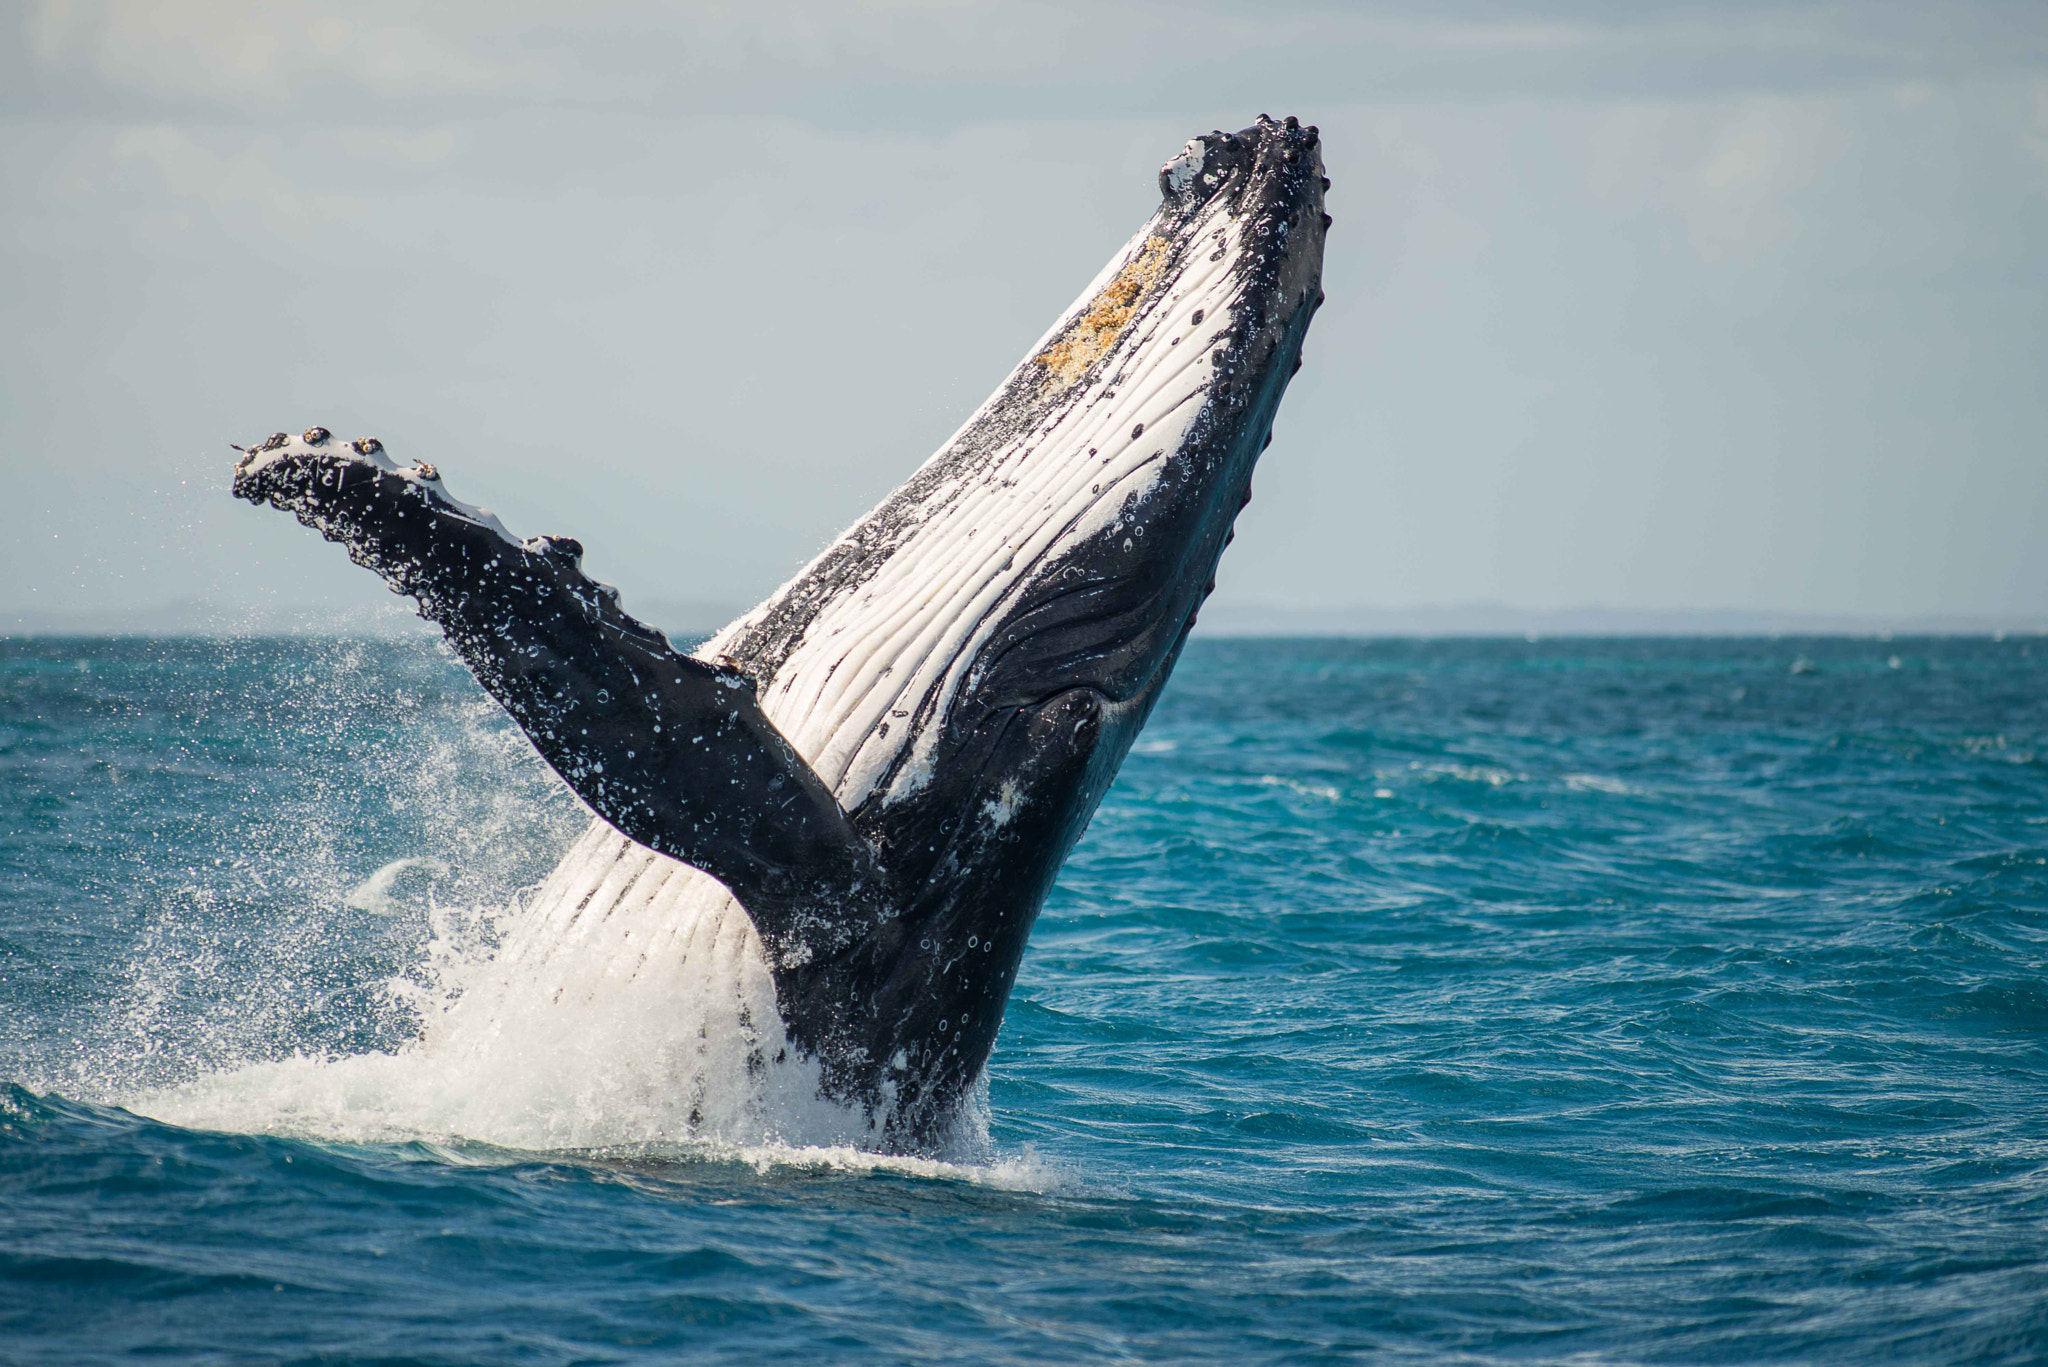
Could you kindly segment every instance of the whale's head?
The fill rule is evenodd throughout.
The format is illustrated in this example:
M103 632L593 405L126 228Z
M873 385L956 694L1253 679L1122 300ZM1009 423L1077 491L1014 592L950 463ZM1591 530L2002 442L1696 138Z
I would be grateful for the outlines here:
M1116 707L1140 703L1134 733L1210 583L1320 296L1325 180L1316 128L1262 117L1245 130L1198 135L1160 167L1158 210L1033 347L1000 388L916 474L778 593L711 644L764 680L763 703L849 807L908 802L940 771L944 732L969 724L977 709L1026 707L1071 687L1091 688Z
M1282 394L1299 365L1303 336L1320 302L1326 185L1316 128L1263 118L1245 130L1194 137L1158 171L1161 206L1106 277L1050 334L1024 368L1025 392L1010 398L1021 412L988 414L995 423L1044 433L1033 455L1045 460L1047 481L1071 505L1072 517L1011 595L1011 606L962 680L985 707L1022 706L1075 689L1099 698L1100 728L1090 772L1105 786L1163 686L1231 538ZM1041 410L1033 412L1027 383L1039 380Z
M1154 216L1035 347L1004 387L899 494L898 525L910 534L879 577L930 591L936 574L971 575L978 593L960 602L952 633L960 643L917 698L924 716L943 725L913 727L915 742L901 748L870 744L874 757L892 756L868 789L889 804L911 800L955 764L941 760L940 747L998 716L1064 697L1067 709L1093 698L1100 728L1091 768L1105 785L1162 688L1230 539L1310 321L1320 302L1326 186L1316 128L1262 118L1246 130L1194 137L1158 171L1161 202Z

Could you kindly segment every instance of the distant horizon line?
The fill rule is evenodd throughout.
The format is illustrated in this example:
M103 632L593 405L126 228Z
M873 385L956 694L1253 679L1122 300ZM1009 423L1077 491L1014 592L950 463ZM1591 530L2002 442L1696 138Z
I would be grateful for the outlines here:
M1732 608L1540 608L1488 603L1388 607L1372 606L1291 607L1253 602L1211 604L1201 612L1196 634L1213 637L1843 636L1847 637L2048 635L2048 607L2037 613L1870 613ZM0 637L107 637L402 636L430 631L429 625L399 605L340 607L310 605L231 610L210 600L187 596L146 608L0 612ZM707 600L649 598L635 615L675 637L707 636L741 615L747 607Z

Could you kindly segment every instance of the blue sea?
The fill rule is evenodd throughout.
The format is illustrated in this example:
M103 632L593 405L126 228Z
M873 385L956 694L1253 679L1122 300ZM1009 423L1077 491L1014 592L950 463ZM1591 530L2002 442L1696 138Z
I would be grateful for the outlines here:
M985 1140L939 1161L874 1157L793 1131L746 1144L676 1132L671 1110L620 1092L593 1148L534 1150L430 1121L503 1103L504 1078L448 1074L433 1085L463 1104L354 1120L363 1057L400 1071L462 964L484 961L586 816L449 656L425 640L0 640L0 644L0 1361L202 1363L2032 1363L2048 1355L2048 640L1196 641L1037 925L988 1075Z

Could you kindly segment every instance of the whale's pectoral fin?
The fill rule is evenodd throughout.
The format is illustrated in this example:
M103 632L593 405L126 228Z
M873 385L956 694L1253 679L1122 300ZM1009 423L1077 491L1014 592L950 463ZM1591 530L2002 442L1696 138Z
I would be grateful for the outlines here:
M606 820L637 841L705 870L729 886L779 953L801 945L828 953L850 939L881 891L875 856L828 789L759 708L752 680L738 670L682 656L661 634L621 611L616 592L581 573L579 544L559 537L517 541L489 514L449 498L431 466L397 467L374 441L344 445L314 428L309 441L278 438L246 454L235 470L235 495L287 510L419 602L421 615L436 623L479 681L512 715L551 766Z

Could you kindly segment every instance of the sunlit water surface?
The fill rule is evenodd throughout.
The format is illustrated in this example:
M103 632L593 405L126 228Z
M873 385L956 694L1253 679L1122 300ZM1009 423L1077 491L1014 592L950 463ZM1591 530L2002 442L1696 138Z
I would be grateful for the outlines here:
M1038 924L989 1074L986 1144L939 1161L875 1159L769 1114L757 1142L691 1133L659 1099L621 1091L584 1118L614 1142L564 1152L480 1142L461 1117L490 1115L500 1137L535 1102L498 1078L417 1073L413 1040L489 953L585 817L455 664L427 643L0 641L0 1360L499 1362L2036 1362L2048 1348L2048 641L1196 642Z

